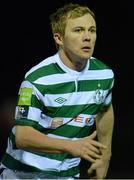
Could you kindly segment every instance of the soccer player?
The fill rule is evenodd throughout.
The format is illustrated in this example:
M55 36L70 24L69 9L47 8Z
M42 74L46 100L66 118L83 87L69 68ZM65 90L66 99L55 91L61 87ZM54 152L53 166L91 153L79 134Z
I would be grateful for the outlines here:
M18 101L16 107L15 124L10 135L6 152L1 163L3 170L0 178L7 179L13 178L20 179L41 179L76 178L80 176L79 164L82 158L90 162L92 166L87 170L91 178L94 171L94 178L105 178L107 173L108 168L111 155L111 150L114 116L112 102L112 91L114 79L114 75L112 69L98 59L92 56L93 54L96 41L96 23L94 13L86 6L70 3L60 8L50 16L50 22L54 39L57 47L57 53L47 58L32 68L26 73L23 81L20 87L18 95ZM95 124L96 130L92 131Z

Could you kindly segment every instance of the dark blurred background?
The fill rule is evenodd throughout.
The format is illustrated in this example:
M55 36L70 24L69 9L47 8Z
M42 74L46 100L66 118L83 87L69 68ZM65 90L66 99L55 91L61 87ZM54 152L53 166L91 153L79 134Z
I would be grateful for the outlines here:
M115 74L115 84L113 92L113 103L115 111L115 124L113 138L113 144L112 157L108 174L108 178L115 179L119 178L122 179L134 178L134 120L133 115L134 89L133 85L134 81L133 68L132 64L133 62L133 18L134 18L132 6L133 8L132 1L112 0L66 0L50 0L45 2L39 1L32 2L18 1L19 2L11 1L1 4L1 18L2 16L1 25L1 49L0 84L0 130L0 160L4 153L6 146L8 133L10 128L14 122L14 112L17 95L20 84L26 72L34 65L38 63L48 56L53 55L56 51L49 25L49 15L55 11L60 6L68 2L74 2L87 5L96 13L97 29L98 37L95 49L94 56L100 59L112 68ZM87 179L86 169L88 165L86 161L82 161L81 166L81 177Z

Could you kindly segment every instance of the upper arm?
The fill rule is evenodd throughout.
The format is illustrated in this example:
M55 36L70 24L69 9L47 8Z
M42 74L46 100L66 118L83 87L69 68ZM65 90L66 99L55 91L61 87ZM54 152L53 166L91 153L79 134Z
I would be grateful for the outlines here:
M109 130L109 132L113 129L114 121L114 112L112 104L106 108L97 116L96 121L96 126L97 130L104 134L106 133L106 135Z
M41 117L42 107L41 99L41 95L38 90L34 85L27 81L24 81L24 83L23 81L19 90L18 96L18 100L15 113L15 123L16 125L20 125L27 126L36 127L37 124Z

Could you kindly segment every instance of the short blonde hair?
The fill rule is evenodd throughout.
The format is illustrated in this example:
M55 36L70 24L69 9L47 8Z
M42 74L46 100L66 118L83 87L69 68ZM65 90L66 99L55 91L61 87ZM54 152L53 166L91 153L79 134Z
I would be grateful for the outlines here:
M64 36L65 32L66 25L67 19L71 18L71 19L83 16L84 15L89 13L94 19L95 21L95 15L87 6L83 5L76 4L70 3L68 4L67 4L60 8L54 13L50 15L50 24L53 35L54 33L58 33L62 36Z

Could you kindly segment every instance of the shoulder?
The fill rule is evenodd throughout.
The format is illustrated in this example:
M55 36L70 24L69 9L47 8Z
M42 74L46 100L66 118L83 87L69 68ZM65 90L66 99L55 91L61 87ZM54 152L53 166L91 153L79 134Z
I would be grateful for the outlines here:
M90 70L96 71L97 72L101 72L106 75L110 74L109 75L109 76L114 77L114 73L111 67L106 64L106 63L99 59L94 57L91 57L90 60Z
M30 81L34 81L34 80L39 78L40 77L47 75L48 71L49 71L50 67L54 66L55 62L56 64L56 59L55 61L57 54L54 55L49 57L43 60L39 63L31 68L25 75L25 79Z
M97 69L95 70L100 69L111 69L108 65L101 60L97 58L93 57L91 57L90 62L90 69L95 69L93 70Z

